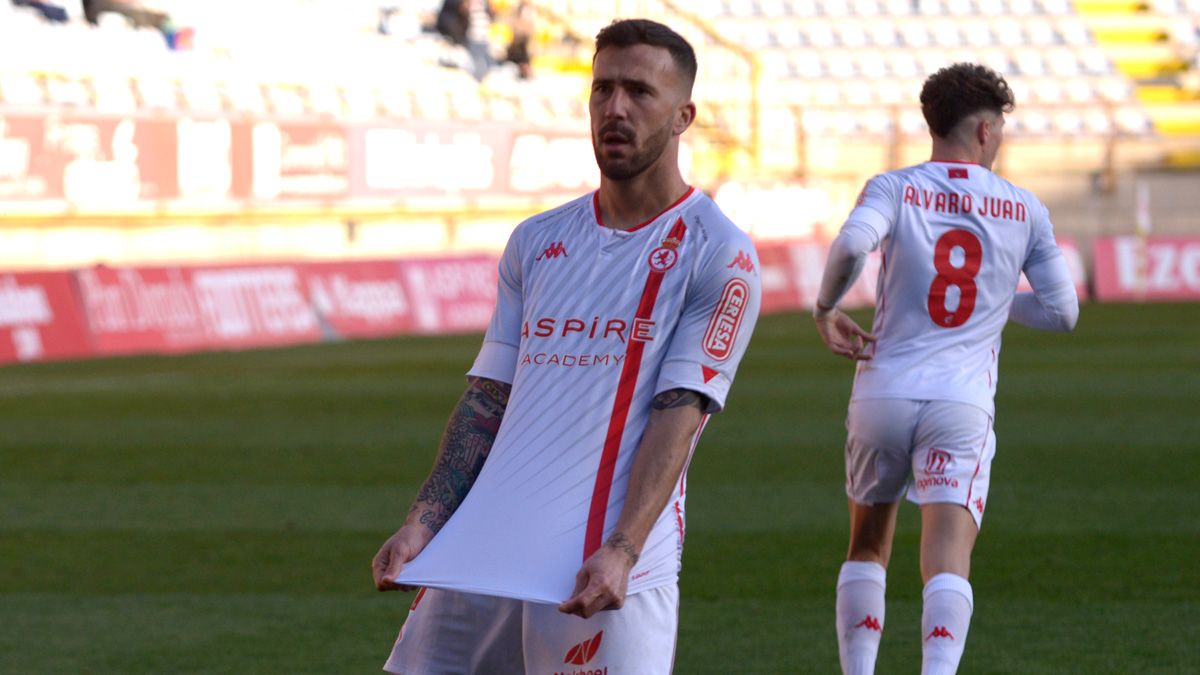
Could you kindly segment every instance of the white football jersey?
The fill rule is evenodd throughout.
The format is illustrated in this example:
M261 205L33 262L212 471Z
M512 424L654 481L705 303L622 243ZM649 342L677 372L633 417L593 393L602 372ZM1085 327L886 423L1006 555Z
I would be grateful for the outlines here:
M920 400L953 400L975 405L993 414L1001 337L1022 269L1032 262L1059 255L1046 207L1030 192L1017 187L976 163L929 162L876 176L868 182L846 223L867 225L879 239L882 255L873 332L878 338L872 360L859 363L852 399L901 398Z
M656 394L679 387L702 393L710 402L705 416L721 409L753 330L760 306L758 259L750 237L733 225L709 198L692 190L655 219L624 232L601 225L596 193L525 221L513 232L500 263L498 304L471 374L513 384L510 398L496 441L473 488L444 527L400 575L399 582L558 604L570 596L580 564L608 538L622 508L632 462ZM630 575L629 594L675 582L679 573L684 529L686 466L671 500L659 516Z

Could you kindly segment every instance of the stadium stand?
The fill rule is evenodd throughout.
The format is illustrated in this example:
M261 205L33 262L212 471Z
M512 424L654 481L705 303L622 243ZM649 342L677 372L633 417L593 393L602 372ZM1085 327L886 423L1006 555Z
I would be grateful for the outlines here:
M914 103L922 81L933 70L958 60L980 61L1005 74L1019 99L1002 165L1038 168L1052 162L1074 173L1096 174L1110 190L1114 164L1187 169L1200 166L1200 5L1197 0L698 0L535 0L524 7L534 18L530 44L533 77L503 60L518 2L496 0L488 32L493 65L479 82L470 51L437 33L442 0L403 2L304 0L284 4L233 0L140 2L150 14L132 14L110 0L90 23L83 2L58 1L63 21L24 3L0 0L0 121L7 115L49 115L70 112L130 119L323 124L403 127L419 122L437 136L443 123L461 134L494 128L531 129L545 137L512 145L558 153L553 138L584 133L591 35L615 16L646 16L670 22L699 48L701 68L696 90L700 116L688 147L693 182L714 189L729 179L826 179L837 203L866 175L917 159L925 146L925 124ZM546 205L532 197L549 178L530 179L514 155L513 181L529 188L520 195L491 193L464 199L462 191L442 190L435 199L412 194L331 197L329 192L283 201L244 201L215 208L223 218L237 220L268 206L287 215L320 213L356 222L395 214L399 205L450 223L486 210L493 221ZM171 204L153 201L125 211L171 216ZM325 160L337 164L360 132L351 130ZM328 176L284 177L297 185L330 185ZM318 139L291 158L305 166L322 142ZM72 204L54 215L88 216L90 206ZM8 210L19 215L44 207L21 203ZM469 143L495 143L497 137L475 135ZM358 174L342 167L340 180L354 182ZM7 191L32 189L18 180ZM277 186L250 195L278 194Z

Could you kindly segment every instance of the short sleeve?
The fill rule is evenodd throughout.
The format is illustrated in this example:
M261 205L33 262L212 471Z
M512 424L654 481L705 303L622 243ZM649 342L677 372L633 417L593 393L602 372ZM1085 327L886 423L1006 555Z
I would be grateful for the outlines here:
M866 226L874 232L878 241L885 239L890 232L891 225L895 221L900 200L895 191L894 181L888 176L880 174L867 181L860 193L855 207L846 219L846 223L858 223Z
M511 384L514 379L520 345L523 311L522 278L523 274L518 242L519 230L510 237L499 264L497 301L481 348L472 367L468 372L468 376L485 378Z
M707 397L710 402L706 413L719 412L723 407L738 366L750 340L759 312L761 301L761 289L758 258L752 243L746 237L724 243L701 268L691 282L681 316L667 353L656 385L655 394L678 388L695 391Z

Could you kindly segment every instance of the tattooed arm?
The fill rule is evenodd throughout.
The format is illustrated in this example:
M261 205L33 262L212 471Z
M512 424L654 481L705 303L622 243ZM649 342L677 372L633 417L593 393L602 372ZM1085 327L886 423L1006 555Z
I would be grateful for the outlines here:
M472 377L468 381L468 386L447 423L432 470L420 490L403 525L383 546L374 558L372 568L377 590L411 590L394 582L404 565L416 556L442 527L462 502L477 478L496 438L508 400L511 385L488 379Z
M571 597L559 606L560 611L587 618L604 609L618 609L623 606L629 575L654 524L675 491L694 437L708 403L703 395L684 389L671 389L655 397L651 414L633 462L624 503L613 532L600 549L585 561L576 578L576 585Z

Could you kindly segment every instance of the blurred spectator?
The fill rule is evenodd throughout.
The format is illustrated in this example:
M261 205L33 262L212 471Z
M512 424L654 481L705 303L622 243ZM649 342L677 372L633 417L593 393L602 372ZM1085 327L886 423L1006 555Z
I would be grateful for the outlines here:
M471 70L476 79L481 81L493 64L488 37L494 12L489 0L445 0L436 20L436 30L454 44L466 47L470 55L472 65Z
M191 47L193 35L193 28L178 28L167 13L144 7L139 3L122 0L81 0L86 20L93 25L98 25L100 15L109 12L121 15L135 28L149 27L160 31L170 50L187 49Z
M451 43L465 47L467 43L467 35L469 18L466 0L444 0L436 20L436 31L447 38Z
M519 79L529 79L532 75L530 44L535 32L533 9L526 0L520 0L509 16L512 37L505 54L505 60L517 66Z
M494 11L491 6L490 0L466 0L468 15L467 46L472 58L474 69L473 73L476 79L481 81L486 75L493 63L490 47L488 40Z
M68 14L64 8L38 0L12 0L12 5L16 7L27 7L38 11L45 20L55 23L64 23L68 21Z

